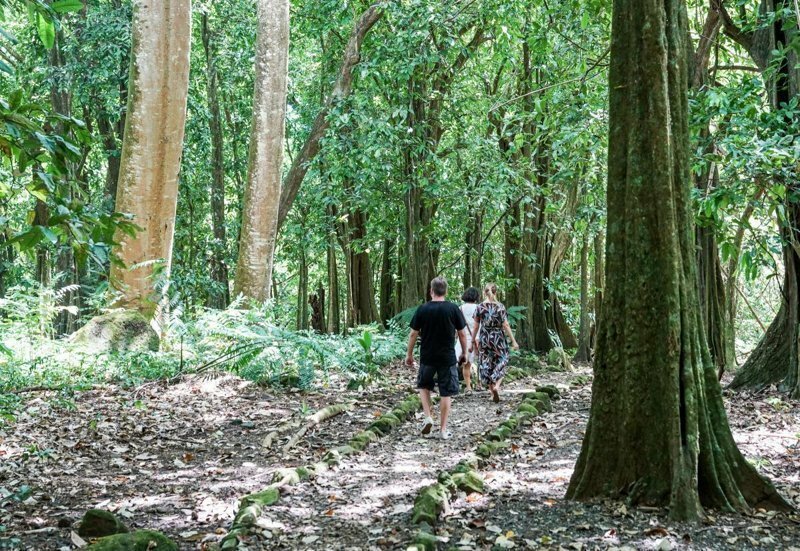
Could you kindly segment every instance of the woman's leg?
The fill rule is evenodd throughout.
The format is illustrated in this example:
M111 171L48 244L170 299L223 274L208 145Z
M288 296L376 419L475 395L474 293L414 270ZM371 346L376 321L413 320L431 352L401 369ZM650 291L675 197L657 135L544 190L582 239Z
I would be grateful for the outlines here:
M462 371L467 391L472 391L471 380L471 364L467 360L462 366Z

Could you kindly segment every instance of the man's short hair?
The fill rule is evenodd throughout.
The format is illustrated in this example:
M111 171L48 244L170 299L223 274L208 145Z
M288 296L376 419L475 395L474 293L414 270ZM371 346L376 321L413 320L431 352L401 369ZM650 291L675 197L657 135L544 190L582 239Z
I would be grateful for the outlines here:
M441 297L445 296L447 292L448 285L446 279L442 277L435 277L431 282L431 289L434 295Z

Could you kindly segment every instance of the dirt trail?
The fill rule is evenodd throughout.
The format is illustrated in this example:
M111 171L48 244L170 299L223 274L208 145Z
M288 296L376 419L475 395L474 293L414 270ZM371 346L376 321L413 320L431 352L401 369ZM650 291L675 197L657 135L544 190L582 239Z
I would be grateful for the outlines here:
M499 404L492 403L486 391L455 397L450 425L454 437L442 441L438 436L438 419L431 436L425 437L420 434L421 414L411 421L404 423L387 436L371 444L361 453L348 457L335 469L316 477L313 481L295 486L276 504L268 509L257 533L259 541L248 544L248 548L341 549L401 548L412 539L416 529L410 522L410 514L416 493L422 488L435 482L439 472L450 468L475 451L479 436L504 420L516 409L522 391L533 390L526 385L520 383L511 385Z
M229 528L241 496L268 486L276 469L318 462L327 450L338 447L409 395L411 376L398 369L395 381L360 392L344 392L340 386L309 394L262 390L230 375L217 379L188 378L175 385L155 384L128 390L111 387L76 394L70 403L50 393L30 398L15 424L0 426L0 528L0 549L71 550L70 533L84 511L97 505L115 511L130 527L162 530L184 550L212 549ZM442 549L676 549L800 549L800 516L756 512L751 517L711 513L699 527L669 523L664 511L625 507L619 503L575 503L562 500L578 454L589 409L592 371L584 366L571 373L546 373L510 384L500 405L491 403L486 392L457 397L454 403L451 441L420 437L419 415L317 477L286 488L276 505L268 507L244 549L334 549L371 550L405 549L416 533L409 518L416 493L476 449L482 434L498 426L516 409L521 393L541 384L554 384L566 390L553 409L509 436L510 446L493 456L478 469L486 481L486 494L456 494L434 529ZM745 456L776 483L780 491L800 507L800 403L781 400L774 390L764 394L725 394L734 434ZM329 404L354 401L355 408L316 427L291 451L283 454L280 441L268 451L261 448L263 437L289 418L300 418Z

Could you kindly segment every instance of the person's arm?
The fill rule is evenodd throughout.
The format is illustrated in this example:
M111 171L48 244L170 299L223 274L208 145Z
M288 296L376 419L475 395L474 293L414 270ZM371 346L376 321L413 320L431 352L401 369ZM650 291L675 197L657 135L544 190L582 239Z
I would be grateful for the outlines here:
M412 367L414 362L413 355L414 347L416 343L419 334L419 330L412 329L410 332L405 362L407 366Z
M470 352L478 352L478 344L477 335L479 331L480 325L480 319L478 315L477 310L473 317L473 321L471 345Z
M511 341L513 350L518 350L519 346L515 339L512 331L510 325L507 320L503 322L503 329L506 334Z
M458 329L457 333L461 347L461 355L458 359L458 363L462 364L466 362L467 342L466 336L466 332L465 328L463 328L459 330Z

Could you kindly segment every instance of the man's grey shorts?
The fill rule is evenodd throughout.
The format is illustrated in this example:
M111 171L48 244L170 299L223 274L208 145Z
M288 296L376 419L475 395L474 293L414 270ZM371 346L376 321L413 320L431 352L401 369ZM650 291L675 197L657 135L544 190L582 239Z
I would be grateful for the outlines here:
M420 364L418 372L417 383L417 388L422 389L433 390L436 383L438 383L439 394L443 397L448 397L457 395L459 391L458 365L454 364L450 366L432 366Z

